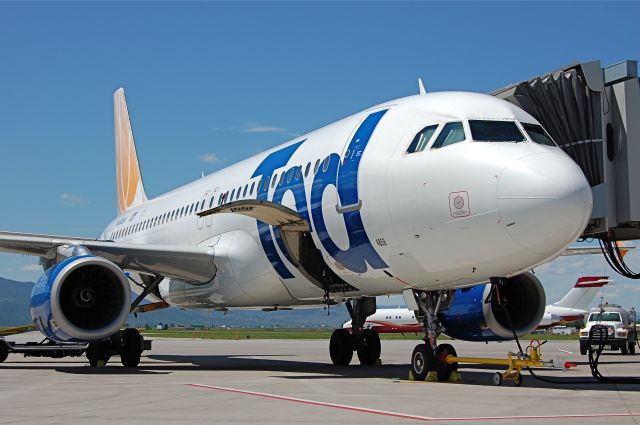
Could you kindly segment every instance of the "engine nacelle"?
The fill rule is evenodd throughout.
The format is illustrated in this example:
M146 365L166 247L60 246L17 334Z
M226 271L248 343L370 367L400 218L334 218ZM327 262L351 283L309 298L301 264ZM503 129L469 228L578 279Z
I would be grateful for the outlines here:
M49 338L56 341L94 341L107 338L116 333L126 321L130 310L131 292L128 281L123 271L115 264L103 258L90 255L71 257L49 268L40 278L33 289L30 302L30 313L35 324L41 332Z
M445 329L445 334L456 339L471 341L500 341L513 339L513 334L507 316L502 308L498 305L497 297L493 296L489 302L485 302L490 293L491 285L486 284L456 290L449 307L440 311L438 317ZM506 304L514 329L519 337L530 333L538 326L544 314L546 301L545 292L539 280L532 273L526 273L507 279L506 283L499 287L500 296Z

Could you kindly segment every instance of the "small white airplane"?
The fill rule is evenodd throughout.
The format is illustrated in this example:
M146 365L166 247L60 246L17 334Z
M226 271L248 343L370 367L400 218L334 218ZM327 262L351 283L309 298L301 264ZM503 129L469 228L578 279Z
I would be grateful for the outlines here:
M125 366L138 365L143 344L135 329L120 331L130 311L144 299L175 306L206 309L302 307L345 303L354 321L354 333L339 328L332 335L329 350L334 364L349 365L355 350L362 364L373 364L381 354L379 338L362 327L367 316L375 312L375 296L401 292L422 311L429 343L418 344L412 356L412 371L418 380L437 369L436 356L442 354L435 341L442 328L434 313L448 302L456 288L469 288L458 306L451 306L452 318L471 338L476 331L469 310L501 309L496 319L507 338L505 308L519 334L541 318L546 301L539 279L527 271L560 255L581 234L591 216L592 198L590 187L578 165L557 146L535 118L512 104L485 94L461 92L422 93L376 105L150 200L145 192L123 89L114 92L118 216L95 238L0 232L1 251L39 256L45 272L34 287L30 311L37 328L52 341L90 341L88 355L91 365L106 361L111 353L119 353ZM480 300L472 286L491 281L493 290ZM132 303L130 289L140 294Z
M589 306L602 287L613 281L605 277L580 277L574 286L565 295L562 299L545 307L544 314L535 329L543 329L565 322L581 319L587 313ZM379 333L414 333L423 332L424 328L416 319L414 311L404 308L396 308L392 309L377 309L376 313L366 318L364 328L374 330ZM486 340L501 340L506 339L497 336L485 334ZM343 323L343 328L352 329L352 320ZM448 334L446 328L443 333ZM446 314L445 310L440 313Z

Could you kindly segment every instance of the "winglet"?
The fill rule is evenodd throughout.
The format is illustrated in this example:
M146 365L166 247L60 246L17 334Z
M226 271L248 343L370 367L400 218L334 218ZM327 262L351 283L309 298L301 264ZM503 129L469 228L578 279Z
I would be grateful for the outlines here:
M422 95L426 95L426 91L422 81L421 78L418 78L419 94Z
M116 163L117 195L117 205L119 214L123 213L130 208L147 201L147 197L144 190L142 179L138 162L137 153L133 136L124 92L124 88L119 88L114 94L115 147Z

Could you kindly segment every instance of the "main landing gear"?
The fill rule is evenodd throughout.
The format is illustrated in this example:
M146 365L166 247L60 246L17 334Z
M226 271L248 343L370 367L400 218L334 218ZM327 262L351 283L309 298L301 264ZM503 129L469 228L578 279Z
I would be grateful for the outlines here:
M143 336L135 328L127 328L114 335L109 339L89 343L86 352L86 356L89 362L92 367L100 367L105 366L113 354L119 354L120 356L122 365L126 367L135 367L139 364L142 352L145 348L145 344Z
M414 380L443 381L448 380L450 376L458 367L458 363L447 363L446 358L450 355L456 356L456 352L453 346L446 344L437 345L436 339L442 332L442 327L436 315L442 303L448 296L448 292L430 291L412 291L414 303L406 303L417 307L416 318L422 321L425 331L424 343L419 344L414 348L411 359L411 373Z
M338 329L333 332L330 342L330 356L333 364L346 366L352 361L353 353L355 350L361 365L372 365L377 363L380 357L381 349L380 341L378 333L372 329L364 329L363 327L367 317L375 313L376 309L376 299L373 297L363 297L352 304L350 300L345 303L351 317L352 325L351 333L348 329Z

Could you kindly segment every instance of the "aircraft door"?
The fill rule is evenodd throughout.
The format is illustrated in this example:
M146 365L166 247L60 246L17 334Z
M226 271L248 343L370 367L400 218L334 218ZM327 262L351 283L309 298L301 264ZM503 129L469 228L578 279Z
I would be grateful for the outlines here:
M208 203L210 198L209 195L211 193L210 189L203 194L201 198L198 202L196 206L195 211L199 212L203 210L207 207L207 201ZM199 215L197 217L197 226L198 230L202 231L205 227L205 218Z
M216 187L211 194L209 201L206 201L205 209L214 207L216 199L219 193L219 187ZM205 221L205 225L207 228L211 228L212 222L212 215L208 215L204 217Z

